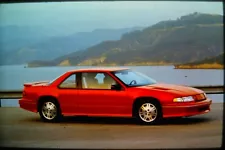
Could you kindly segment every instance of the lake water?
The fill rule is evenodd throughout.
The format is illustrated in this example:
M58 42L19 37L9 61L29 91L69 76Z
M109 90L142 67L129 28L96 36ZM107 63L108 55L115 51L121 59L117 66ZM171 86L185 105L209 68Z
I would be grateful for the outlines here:
M199 85L223 85L224 81L224 70L218 69L176 69L172 66L128 66L130 68L143 73L149 76L159 82L192 86ZM24 65L12 65L8 66L0 66L0 90L21 90L23 87L23 83L44 80L52 80L69 70L74 69L87 68L91 68L91 66L67 67L48 67L28 68L24 68ZM2 106L18 106L18 100L2 100ZM208 96L213 99L213 102L223 102L223 94L213 94Z

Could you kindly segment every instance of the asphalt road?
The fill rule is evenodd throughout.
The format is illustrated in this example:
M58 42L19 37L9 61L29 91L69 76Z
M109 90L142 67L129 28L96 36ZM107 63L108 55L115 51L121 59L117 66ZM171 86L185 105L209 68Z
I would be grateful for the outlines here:
M78 117L67 117L60 123L45 123L40 120L38 114L26 111L19 108L0 108L0 146L9 147L19 147L26 148L24 147L41 148L117 148L115 149L124 148L149 148L147 149L156 148L204 148L221 147L222 140L223 104L213 104L211 112L193 117L178 119L167 119L162 122L161 125L145 126L136 124L135 119L125 118L100 118Z

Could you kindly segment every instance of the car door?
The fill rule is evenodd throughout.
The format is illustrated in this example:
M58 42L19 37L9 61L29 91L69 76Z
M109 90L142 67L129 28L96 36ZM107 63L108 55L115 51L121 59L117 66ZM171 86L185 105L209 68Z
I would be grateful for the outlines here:
M58 98L60 105L62 113L66 114L67 115L72 115L76 113L78 109L77 101L78 91L78 77L76 73L73 73L69 75L58 85Z
M81 82L82 80L81 88L78 92L79 106L79 113L85 115L107 116L116 115L114 116L119 116L130 115L131 111L132 102L131 98L127 95L125 88L123 88L120 90L112 90L111 88L111 84L118 84L108 73L100 72L83 72L81 75ZM112 83L106 83L104 79L107 78L111 79Z

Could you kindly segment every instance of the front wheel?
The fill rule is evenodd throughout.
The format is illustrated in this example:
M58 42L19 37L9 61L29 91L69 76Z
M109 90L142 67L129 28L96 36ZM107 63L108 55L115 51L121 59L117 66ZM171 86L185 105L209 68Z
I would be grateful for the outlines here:
M162 118L160 106L159 104L153 101L154 102L148 101L144 102L141 102L137 105L136 110L136 117L138 121L142 124L154 124L158 123L161 118Z
M60 109L56 102L53 100L46 100L42 102L41 102L39 106L39 114L42 120L46 122L54 122L59 121L60 117L61 119L61 114Z

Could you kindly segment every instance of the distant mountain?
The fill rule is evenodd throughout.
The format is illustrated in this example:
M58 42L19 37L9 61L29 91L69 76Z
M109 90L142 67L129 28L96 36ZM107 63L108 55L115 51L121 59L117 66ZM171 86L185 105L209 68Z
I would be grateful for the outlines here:
M108 40L104 41L99 44L90 47L83 51L74 52L70 54L60 57L52 61L38 63L37 61L29 63L30 66L49 65L153 65L176 64L192 62L219 55L223 52L223 16L219 15L198 13L193 13L181 17L175 20L162 21L154 25L141 30L123 34L120 40Z
M128 28L120 29L98 29L91 32L81 32L73 34L66 36L58 36L56 37L49 33L45 30L34 30L38 28L28 28L22 27L10 26L8 27L4 27L0 28L2 38L0 39L1 49L1 54L2 58L0 64L23 64L35 60L50 60L63 55L79 50L86 49L86 48L99 43L104 40L118 40L121 36L123 34L130 31L142 29L141 27Z
M55 34L49 31L44 28L36 26L32 27L28 26L20 26L10 25L8 26L0 26L0 39L1 51L11 51L19 48L25 46L37 43L50 38L57 34Z
M182 64L176 65L175 66L176 69L223 69L224 67L224 53L221 54L217 56L204 59L205 60L197 61L189 63Z
M31 49L35 49L39 51L48 51L50 56L52 50L56 51L58 56L68 54L75 51L82 50L99 43L105 40L116 40L120 39L121 35L128 32L141 29L142 28L136 27L132 28L114 29L97 29L91 32L79 32L68 36L52 38L43 42L35 44L30 47Z

